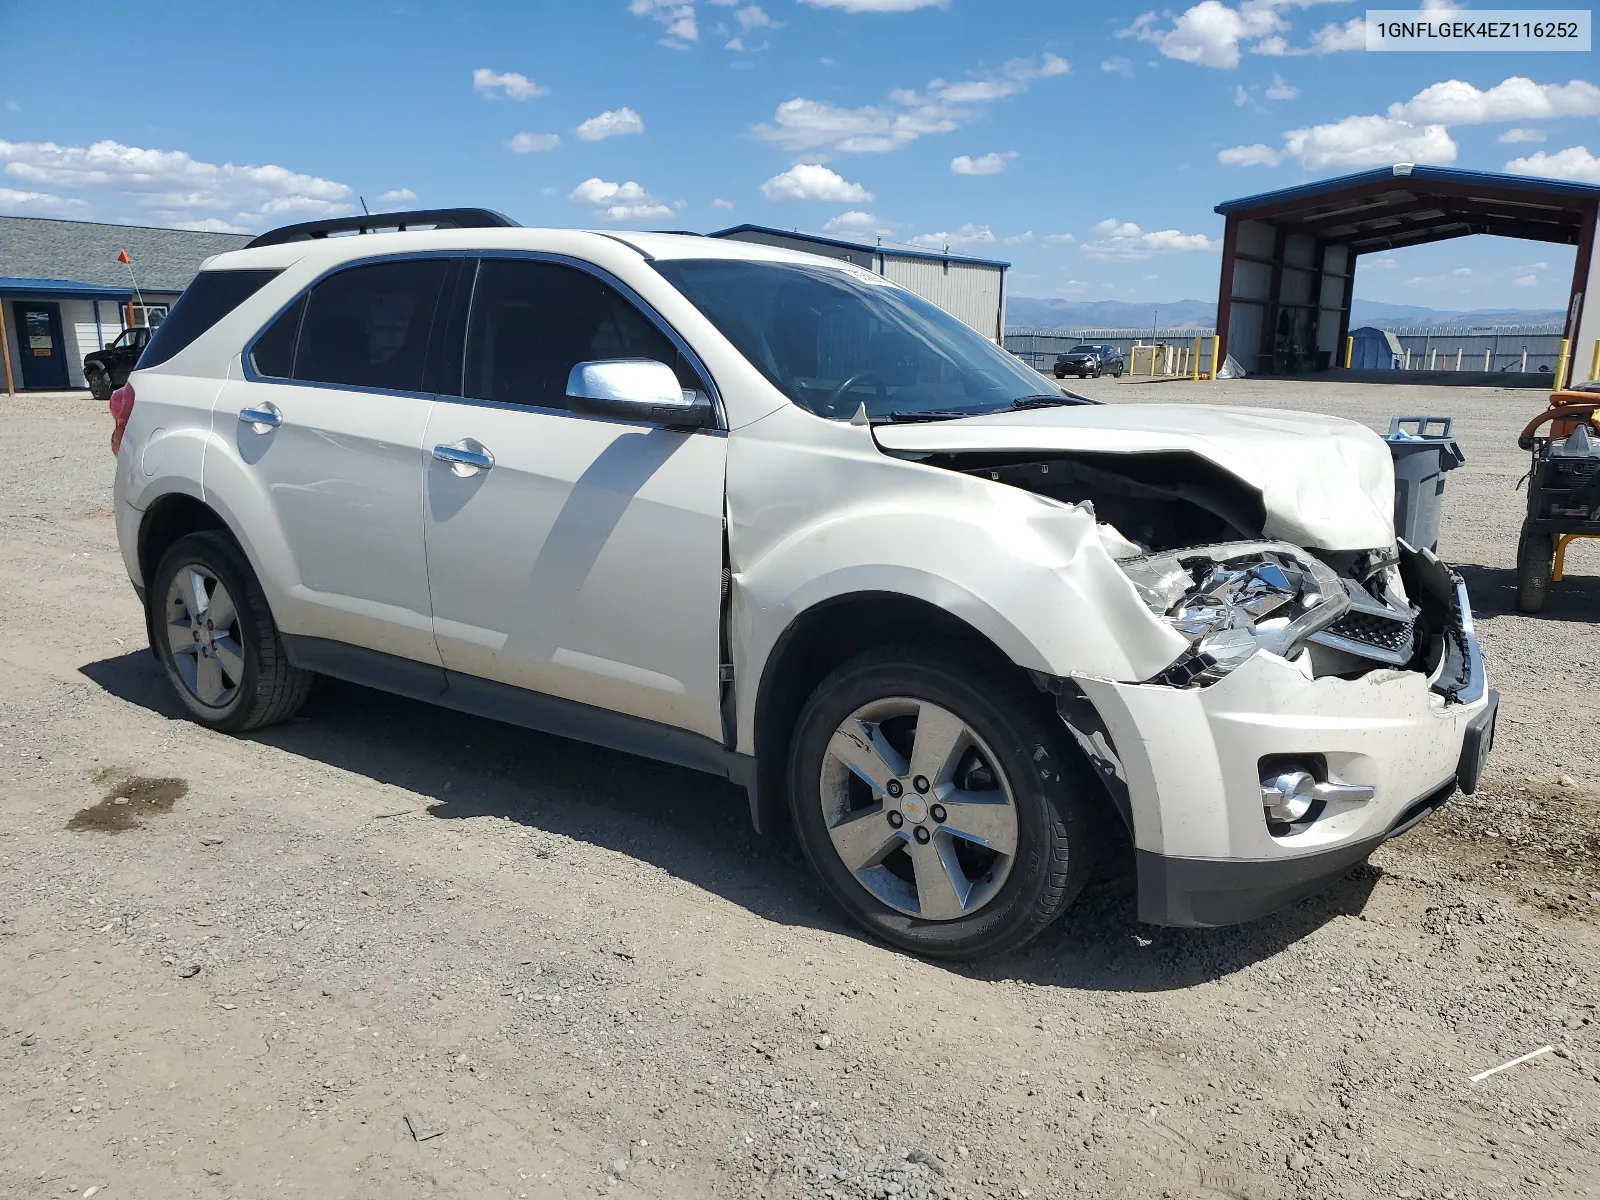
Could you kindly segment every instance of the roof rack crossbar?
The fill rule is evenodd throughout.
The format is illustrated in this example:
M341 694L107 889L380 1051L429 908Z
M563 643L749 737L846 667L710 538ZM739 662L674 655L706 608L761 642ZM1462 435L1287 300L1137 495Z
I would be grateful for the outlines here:
M257 236L244 248L250 248L325 238L332 234L347 233L365 234L370 232L393 230L404 231L417 226L464 229L519 227L517 222L495 211L479 208L452 208L371 214L312 221L280 227Z

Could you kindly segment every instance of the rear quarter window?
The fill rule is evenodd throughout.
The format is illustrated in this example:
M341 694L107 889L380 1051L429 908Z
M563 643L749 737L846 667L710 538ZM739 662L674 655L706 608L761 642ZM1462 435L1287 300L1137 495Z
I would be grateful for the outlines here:
M276 270L210 270L200 272L185 290L159 327L139 358L138 370L156 366L174 357L280 273Z

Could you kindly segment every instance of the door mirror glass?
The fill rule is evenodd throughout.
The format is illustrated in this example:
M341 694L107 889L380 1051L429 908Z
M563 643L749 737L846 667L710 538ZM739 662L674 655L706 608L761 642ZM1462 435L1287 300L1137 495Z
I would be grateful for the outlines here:
M573 412L592 416L653 423L680 428L698 428L711 423L712 410L709 398L701 392L683 389L674 371L664 363L651 360L604 360L577 363L571 370L566 387L568 406Z

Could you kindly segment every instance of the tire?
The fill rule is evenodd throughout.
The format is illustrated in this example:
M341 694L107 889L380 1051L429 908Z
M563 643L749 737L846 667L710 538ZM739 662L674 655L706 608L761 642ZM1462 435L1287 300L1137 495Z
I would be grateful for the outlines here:
M1519 539L1517 561L1517 605L1520 612L1532 614L1542 612L1547 601L1552 580L1555 547L1553 534L1545 533L1525 533Z
M972 960L1018 948L1038 934L1072 902L1088 877L1090 831L1101 788L1038 693L981 658L917 644L903 644L864 654L839 667L817 687L802 710L790 749L788 780L792 817L802 848L827 893L851 919L877 938L910 952L933 958ZM946 770L930 782L912 775L920 730L949 730L952 717L960 726ZM887 754L902 756L898 762L875 761L905 774L876 788L835 750L857 756L891 741ZM1005 804L1014 812L1009 857L964 838L954 830L984 828L996 848L1007 845ZM838 840L853 848L860 867L846 864ZM942 895L948 908L934 918L917 914L934 911ZM906 705L915 705L915 716L893 715ZM845 730L872 731L866 741ZM961 804L962 796L989 802Z
M1120 367L1113 371L1113 379L1120 379L1125 371Z
M1056 379L1060 380L1065 378L1066 374L1065 370L1055 370L1054 375Z
M179 538L162 557L147 587L148 620L155 652L190 717L201 725L226 733L242 733L288 719L305 703L315 676L291 664L261 586L238 544L224 531L204 531ZM216 618L216 626L228 622L224 631L193 619L196 610L204 617L222 609L225 601L228 609Z
M90 369L86 374L86 384L93 398L97 401L103 403L108 401L113 391L109 378L105 374L103 370L97 369Z

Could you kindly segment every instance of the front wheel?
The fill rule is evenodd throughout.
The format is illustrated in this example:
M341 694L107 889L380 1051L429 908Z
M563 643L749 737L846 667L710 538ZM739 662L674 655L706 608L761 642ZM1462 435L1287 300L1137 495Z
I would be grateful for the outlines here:
M1066 372L1063 370L1058 369L1054 371L1055 378L1059 380L1065 378Z
M1019 947L1044 929L1073 900L1087 876L1090 813L1098 787L1037 692L986 662L914 644L861 655L835 670L816 689L802 711L790 752L789 793L798 839L825 889L853 920L881 939L919 955L971 960Z
M156 653L182 703L196 722L223 732L240 733L292 717L308 697L314 675L290 664L261 586L237 543L226 532L206 531L181 537L162 557L148 585L147 604Z
M1542 611L1547 601L1552 580L1555 549L1553 536L1548 533L1525 533L1519 539L1517 562L1517 602L1519 611L1532 614Z

